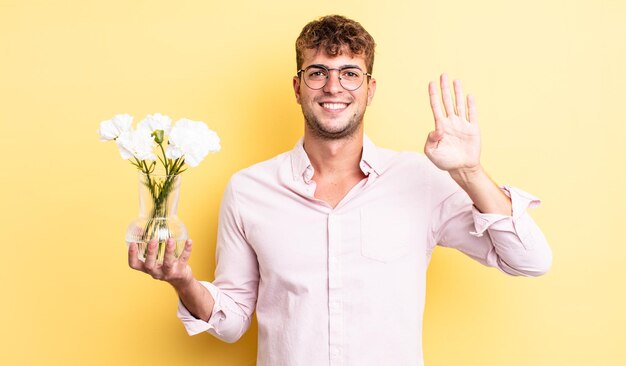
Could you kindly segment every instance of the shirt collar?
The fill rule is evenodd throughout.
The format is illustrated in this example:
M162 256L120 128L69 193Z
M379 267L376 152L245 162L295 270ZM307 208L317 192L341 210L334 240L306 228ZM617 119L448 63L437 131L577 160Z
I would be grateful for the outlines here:
M306 182L309 183L313 175L314 171L310 161L303 146L303 138L300 138L290 153L291 157L291 163L293 179L295 180L302 179ZM362 155L360 163L360 167L364 174L368 175L373 172L377 175L382 174L382 167L380 164L378 154L378 149L366 134L363 138L363 146Z

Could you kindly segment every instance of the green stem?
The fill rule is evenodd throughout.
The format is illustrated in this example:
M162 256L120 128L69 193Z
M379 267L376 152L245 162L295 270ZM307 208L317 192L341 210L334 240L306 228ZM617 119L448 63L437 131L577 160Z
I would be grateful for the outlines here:
M146 163L145 161L146 160L142 161L145 169L144 173L145 173L147 180L148 187L151 193L151 195L155 200L156 196L155 188L150 177L150 172Z
M167 239L171 237L165 220L164 219L167 215L167 201L173 187L175 178L184 164L184 158L179 158L173 161L165 156L165 151L162 144L158 144L163 155L163 160L160 159L164 166L165 170L165 181L153 180L150 174L151 170L156 162L149 166L146 162L136 159L138 168L146 175L146 180L144 183L149 190L153 204L152 211L146 223L143 233L142 238L146 245L150 239L157 239L158 243L157 252L157 260L163 257L163 251ZM163 230L168 233L162 239L160 235Z
M176 161L174 163L173 170L172 168L173 175L177 175L184 164L184 157L183 157L176 159Z
M167 159L164 148L163 149L162 143L159 143L159 146L162 152L164 160L162 160L161 161L163 164L165 168L165 175L168 176L169 174L169 172L168 165L163 161L167 161Z

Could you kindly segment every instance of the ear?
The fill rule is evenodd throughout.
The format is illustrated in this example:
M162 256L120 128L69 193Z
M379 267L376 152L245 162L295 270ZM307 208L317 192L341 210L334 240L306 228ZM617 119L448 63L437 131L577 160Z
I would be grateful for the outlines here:
M375 93L376 87L376 80L373 78L372 77L368 83L368 90L367 105L369 106L371 103Z
M293 86L296 99L298 104L301 104L300 97L300 79L298 76L294 76L293 79Z

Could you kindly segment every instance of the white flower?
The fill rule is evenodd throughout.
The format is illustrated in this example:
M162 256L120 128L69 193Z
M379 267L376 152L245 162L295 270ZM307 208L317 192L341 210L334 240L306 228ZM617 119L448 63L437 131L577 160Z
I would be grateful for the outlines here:
M136 158L140 160L148 160L152 161L157 159L156 155L153 152L153 147L155 146L155 142L150 133L147 129L140 129L136 130L131 130L123 132L117 139L116 141L120 150L120 153L123 159Z
M168 136L171 129L171 118L165 115L161 115L159 112L155 114L146 116L143 120L138 123L137 129L147 129L151 133L157 130L161 130L164 131L164 135Z
M206 156L210 152L216 152L220 150L220 139L216 133L208 128L204 122L188 120L183 118L178 121L171 130L168 140L169 144L166 153L167 158L174 159L184 157L185 163L192 167L197 166Z
M133 117L127 114L119 114L114 116L111 120L102 121L99 128L98 132L100 136L101 141L107 141L114 140L120 136L123 132L130 131Z

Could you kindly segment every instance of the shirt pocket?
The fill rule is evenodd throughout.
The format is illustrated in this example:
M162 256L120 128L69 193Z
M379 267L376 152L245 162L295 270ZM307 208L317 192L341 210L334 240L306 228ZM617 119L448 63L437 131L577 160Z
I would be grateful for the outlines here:
M391 262L404 256L409 250L411 234L409 216L402 214L402 210L385 209L369 207L361 209L361 256L383 262Z

